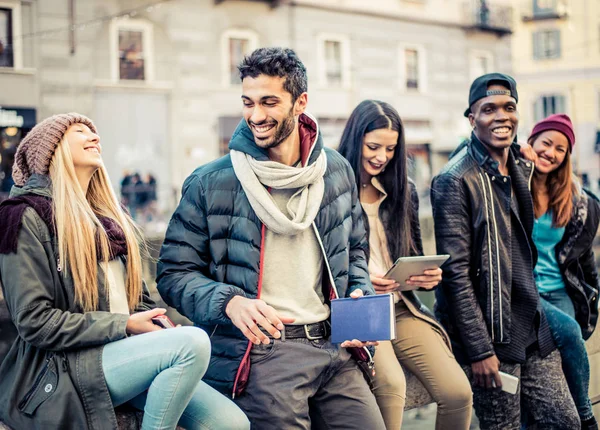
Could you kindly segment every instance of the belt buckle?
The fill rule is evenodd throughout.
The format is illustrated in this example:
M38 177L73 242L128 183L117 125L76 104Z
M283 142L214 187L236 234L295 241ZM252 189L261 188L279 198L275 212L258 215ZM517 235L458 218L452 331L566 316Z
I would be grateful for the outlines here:
M322 337L324 336L319 336L315 337L311 336L309 332L308 326L306 323L304 326L303 324L304 331L307 339L310 340L316 340L324 338Z

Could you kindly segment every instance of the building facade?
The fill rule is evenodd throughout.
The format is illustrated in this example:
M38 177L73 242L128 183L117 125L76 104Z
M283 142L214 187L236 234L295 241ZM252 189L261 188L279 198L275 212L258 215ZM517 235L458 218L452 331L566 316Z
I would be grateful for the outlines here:
M157 179L159 200L166 210L172 208L183 180L196 167L225 154L230 136L241 117L240 86L236 66L244 56L259 46L284 46L294 48L307 67L309 76L309 109L319 120L326 145L336 147L348 115L359 102L367 98L387 101L397 108L405 123L407 144L413 160L410 173L425 195L432 175L446 162L448 154L471 130L462 113L466 107L469 84L475 76L491 71L511 72L511 0L295 0L248 1L230 0L0 0L0 42L12 49L0 51L0 130L17 131L3 125L2 118L32 116L38 121L57 112L78 111L95 119L102 139L105 160L116 189L125 172L152 173ZM17 133L24 134L32 124L26 123ZM10 164L10 153L6 151L6 165Z
M521 120L520 136L525 138L537 121L553 113L567 113L574 122L577 142L572 153L575 171L587 186L598 194L600 190L600 3L596 0L519 0L514 3L513 69L519 85Z

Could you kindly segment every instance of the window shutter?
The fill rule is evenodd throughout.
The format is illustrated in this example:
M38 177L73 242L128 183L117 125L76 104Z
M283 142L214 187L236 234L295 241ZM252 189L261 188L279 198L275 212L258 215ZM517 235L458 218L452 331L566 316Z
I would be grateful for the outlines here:
M543 119L544 114L543 113L543 97L540 97L535 101L534 106L534 119L536 123Z
M566 100L565 96L561 95L557 95L556 98L556 112L554 113L565 113L566 111Z
M541 39L541 34L539 31L533 33L533 58L537 60L541 58L541 45L540 47Z
M557 30L553 32L553 37L554 53L553 58L560 58L561 56L560 30Z

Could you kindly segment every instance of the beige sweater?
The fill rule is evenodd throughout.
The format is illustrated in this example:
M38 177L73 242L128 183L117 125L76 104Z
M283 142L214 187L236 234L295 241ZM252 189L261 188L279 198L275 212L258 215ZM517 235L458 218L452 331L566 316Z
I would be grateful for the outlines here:
M379 209L381 204L387 196L387 194L377 179L372 177L372 183L383 195L375 202L372 203L360 202L368 218L369 226L369 246L370 250L369 263L369 271L371 275L380 276L386 273L392 267L393 263L389 254L389 250L384 228L379 216ZM396 304L400 301L401 297L400 293L394 291L394 300Z
M325 304L322 288L322 277L324 268L323 255L314 230L310 227L293 236L274 233L266 229L264 249L264 260L261 299L284 316L295 318L294 325L314 323L325 320L329 317L330 311L329 306ZM286 205L295 189L273 189L270 194L282 212L286 214Z
M126 278L126 270L121 258L116 258L108 262L108 265L106 275L109 288L109 298L110 312L112 313L129 314L129 309L125 284Z

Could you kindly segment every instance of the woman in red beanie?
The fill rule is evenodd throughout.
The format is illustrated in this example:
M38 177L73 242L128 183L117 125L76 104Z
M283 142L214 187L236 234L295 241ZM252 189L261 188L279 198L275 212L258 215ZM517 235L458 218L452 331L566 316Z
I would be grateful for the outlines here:
M14 429L117 429L114 407L126 403L144 411L142 429L174 429L178 423L189 429L249 429L249 423L242 411L231 401L201 381L210 361L210 341L206 332L194 327L181 327L164 330L153 321L166 312L151 301L142 279L141 235L130 216L122 210L114 193L102 160L102 147L94 123L82 115L71 113L52 116L34 127L18 147L13 168L14 186L9 199L0 204L0 279L9 311L19 334L0 367L0 420Z
M594 330L598 317L598 292L600 285L592 245L600 221L600 204L595 196L583 189L573 174L570 157L576 139L570 118L563 114L554 114L536 124L527 142L536 168L531 187L536 220L534 224L533 239L538 251L538 259L534 273L542 304L554 338L562 356L563 370L582 422L582 429L598 429L588 392L590 375L588 356L585 347L585 339L589 338Z

